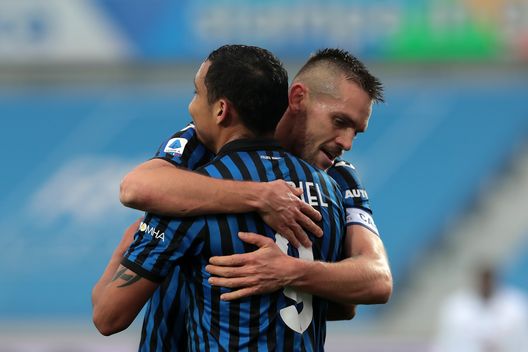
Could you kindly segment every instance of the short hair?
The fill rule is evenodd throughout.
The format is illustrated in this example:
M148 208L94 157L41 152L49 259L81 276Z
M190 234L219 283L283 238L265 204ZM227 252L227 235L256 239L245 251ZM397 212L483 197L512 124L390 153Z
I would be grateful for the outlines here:
M327 48L319 50L311 56L298 73L295 78L301 76L316 67L326 64L338 70L345 75L346 79L356 83L368 94L372 101L377 102L384 102L383 90L383 86L380 80L371 74L363 63L358 59L345 50L333 48Z
M281 62L269 51L255 46L237 45L225 45L210 53L207 59L211 63L205 77L205 84L208 94L208 100L210 104L222 98L227 99L233 106L237 112L243 125L257 135L261 135L273 132L286 109L288 105L288 75Z

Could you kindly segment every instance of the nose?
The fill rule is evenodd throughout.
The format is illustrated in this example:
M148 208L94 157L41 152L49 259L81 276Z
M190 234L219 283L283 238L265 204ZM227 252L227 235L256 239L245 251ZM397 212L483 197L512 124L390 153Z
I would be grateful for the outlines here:
M355 131L352 129L348 129L347 131L343 131L335 140L337 145L344 150L348 151L352 148L353 140L355 136Z

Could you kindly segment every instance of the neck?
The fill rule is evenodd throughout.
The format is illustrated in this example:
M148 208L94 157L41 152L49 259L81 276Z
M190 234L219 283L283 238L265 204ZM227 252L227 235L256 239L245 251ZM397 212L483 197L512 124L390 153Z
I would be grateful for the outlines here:
M223 146L228 143L232 141L240 139L254 138L258 137L248 129L242 126L235 126L222 129L219 134L219 138L217 140L215 147L215 153L218 153ZM265 136L257 136L260 137L267 137Z

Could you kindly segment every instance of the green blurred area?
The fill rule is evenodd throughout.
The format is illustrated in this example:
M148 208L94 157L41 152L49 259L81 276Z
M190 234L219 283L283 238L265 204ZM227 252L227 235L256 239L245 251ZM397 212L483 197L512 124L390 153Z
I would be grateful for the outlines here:
M440 25L433 22L430 17L424 15L423 11L413 9L405 13L401 27L391 40L387 42L386 57L397 61L416 60L436 61L441 60L459 60L498 59L504 51L504 43L499 36L499 28L492 23L481 22L470 16L466 16L462 21L445 21Z

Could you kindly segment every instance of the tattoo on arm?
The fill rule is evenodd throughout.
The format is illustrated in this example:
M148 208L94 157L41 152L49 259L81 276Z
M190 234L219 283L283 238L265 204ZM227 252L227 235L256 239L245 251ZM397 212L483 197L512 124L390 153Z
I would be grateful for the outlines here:
M127 268L121 266L119 270L116 273L112 280L112 281L116 281L119 278L125 281L126 282L118 286L119 288L121 287L125 287L133 284L141 279L141 276L140 276L136 274L130 275L131 274L126 274Z

